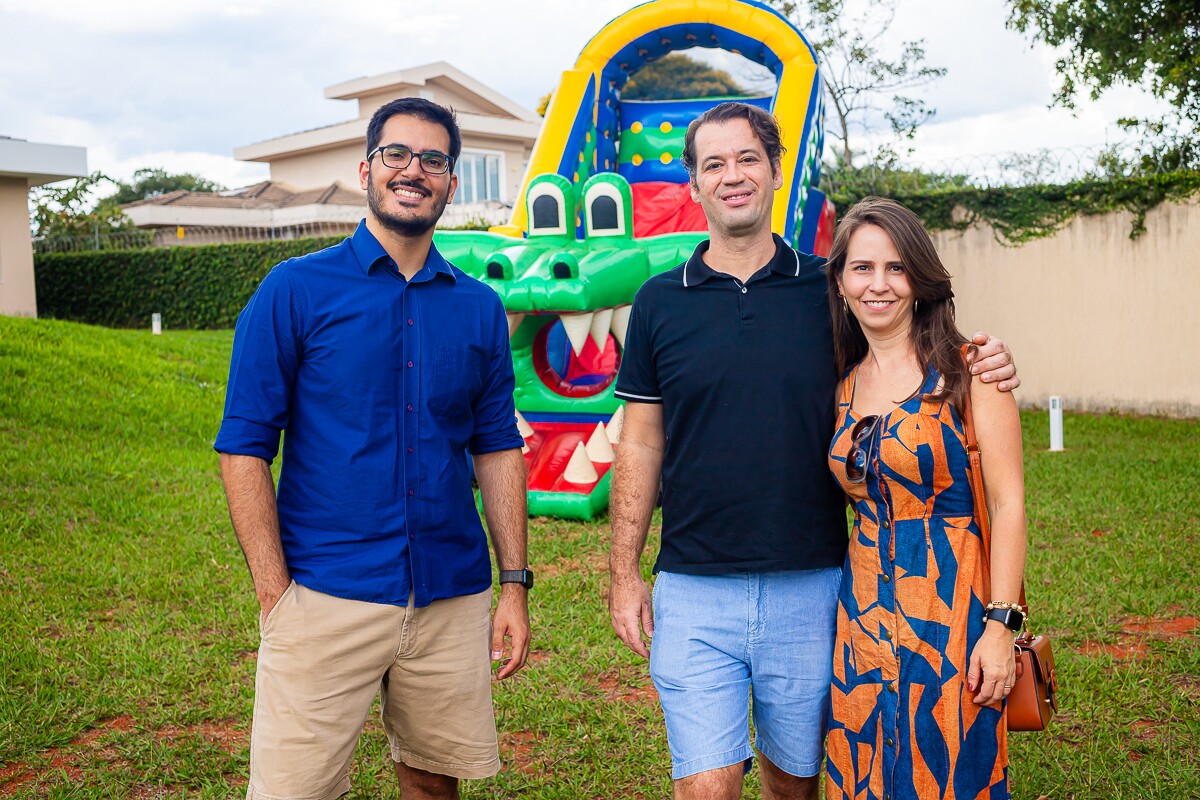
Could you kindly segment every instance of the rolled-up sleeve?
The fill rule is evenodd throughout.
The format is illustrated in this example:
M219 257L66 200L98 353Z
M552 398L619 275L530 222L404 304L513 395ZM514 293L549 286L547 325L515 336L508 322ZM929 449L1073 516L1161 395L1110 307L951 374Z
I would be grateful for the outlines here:
M484 328L490 329L490 348L487 360L483 367L483 387L474 408L474 428L468 447L470 454L480 454L521 447L525 443L516 426L514 396L515 381L506 315L498 297L494 297L492 302L486 305L490 319Z
M223 419L213 448L221 453L254 456L272 462L278 453L281 431L288 425L289 405L299 361L297 322L294 293L287 270L281 264L269 273L239 316L235 331Z

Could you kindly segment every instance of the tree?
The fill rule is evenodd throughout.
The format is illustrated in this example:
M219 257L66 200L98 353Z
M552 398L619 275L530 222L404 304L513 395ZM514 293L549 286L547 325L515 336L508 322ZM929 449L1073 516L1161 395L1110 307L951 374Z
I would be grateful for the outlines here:
M38 187L31 194L32 206L30 217L32 233L40 248L59 249L101 249L116 246L148 246L153 236L148 232L139 230L117 205L106 198L96 201L93 196L98 187L104 183L117 183L98 171L59 186Z
M685 98L744 96L748 91L740 86L728 72L710 66L681 53L672 53L648 64L629 78L621 93L622 100L661 100Z
M1200 5L1194 0L1142 0L1138 2L1112 2L1108 0L1006 0L1011 9L1008 26L1050 46L1067 50L1056 63L1063 80L1054 101L1072 109L1076 98L1085 89L1093 100L1115 84L1141 85L1149 75L1151 93L1172 103L1193 126L1200 125Z
M31 213L31 224L33 235L39 239L68 236L91 236L99 232L107 234L113 231L132 229L133 225L116 206L96 202L92 196L97 187L104 183L116 183L102 173L94 172L87 176L76 179L64 185L40 187L33 192L32 199L34 204Z
M870 130L881 115L898 141L911 140L919 126L933 117L936 111L920 99L906 94L908 90L929 84L945 75L946 69L925 65L924 39L898 42L898 54L891 60L880 50L895 15L896 0L868 0L858 14L846 10L846 0L768 0L769 4L794 21L818 53L827 90L828 103L835 126L827 132L840 142L839 163L850 169L855 169L852 135ZM888 147L885 152L894 156L895 149Z
M147 199L174 191L181 190L200 192L213 192L222 191L226 188L214 182L191 173L171 174L160 168L142 168L134 172L130 182L117 181L117 192L104 201L117 205Z

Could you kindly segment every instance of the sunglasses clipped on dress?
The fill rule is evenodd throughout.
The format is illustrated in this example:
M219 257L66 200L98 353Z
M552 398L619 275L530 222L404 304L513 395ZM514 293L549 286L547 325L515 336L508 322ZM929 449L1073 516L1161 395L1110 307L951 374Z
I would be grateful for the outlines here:
M876 431L881 419L881 415L868 415L861 418L851 431L851 445L847 453L845 468L847 480L854 485L865 481Z

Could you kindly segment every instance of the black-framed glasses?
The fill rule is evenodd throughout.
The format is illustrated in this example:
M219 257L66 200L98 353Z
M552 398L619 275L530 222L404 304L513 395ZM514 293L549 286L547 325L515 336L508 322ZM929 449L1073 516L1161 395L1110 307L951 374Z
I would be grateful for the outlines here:
M375 153L379 153L384 166L393 169L400 170L406 168L410 164L414 157L417 158L422 171L428 174L445 174L452 168L454 161L452 157L437 151L415 152L403 144L390 144L377 147L368 156L368 161Z
M868 465L871 457L871 450L875 435L881 419L880 415L867 415L860 419L851 431L851 447L847 453L845 470L847 479L851 484L858 484L864 482L867 474Z

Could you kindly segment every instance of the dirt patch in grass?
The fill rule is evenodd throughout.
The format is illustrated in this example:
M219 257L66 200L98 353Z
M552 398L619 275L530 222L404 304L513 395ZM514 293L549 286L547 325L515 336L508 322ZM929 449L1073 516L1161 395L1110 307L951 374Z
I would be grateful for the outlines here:
M237 727L232 719L214 722L208 722L185 726L176 726L170 725L154 731L155 738L161 741L173 741L193 736L197 736L231 754L236 753L248 745L248 732L245 728Z
M1197 628L1198 622L1196 617L1187 616L1168 619L1156 618L1133 618L1125 622L1122 627L1122 631L1127 634L1144 636L1157 639L1174 639L1189 635Z
M631 671L623 668L615 668L590 678L595 687L601 691L606 702L621 702L644 705L658 706L658 691L643 675L635 677Z
M1152 640L1167 641L1196 635L1196 630L1200 623L1195 616L1183 616L1171 618L1151 617L1129 617L1121 623L1120 633L1115 643L1086 640L1079 645L1078 650L1083 654L1092 656L1103 655L1119 660L1144 657L1149 653L1147 642Z
M133 716L126 714L100 720L96 726L76 736L67 746L49 748L41 753L36 767L26 762L16 761L0 768L0 797L11 797L30 783L39 782L50 776L56 776L56 780L71 783L83 782L85 770L92 771L97 762L124 763L113 746L100 744L101 740L114 733L120 734L132 731L136 728ZM151 732L157 740L173 741L197 735L232 755L248 744L248 731L235 727L232 720L181 726L166 726ZM172 791L170 787L141 785L131 788L130 798L159 798L169 796Z
M542 769L545 765L544 759L539 752L538 744L542 736L536 733L525 731L501 733L499 741L501 756L501 760L505 768L525 775L535 776L541 773Z
M592 551L579 558L560 557L538 568L539 577L551 578L565 576L583 577L598 574L608 574L608 556L606 551Z

